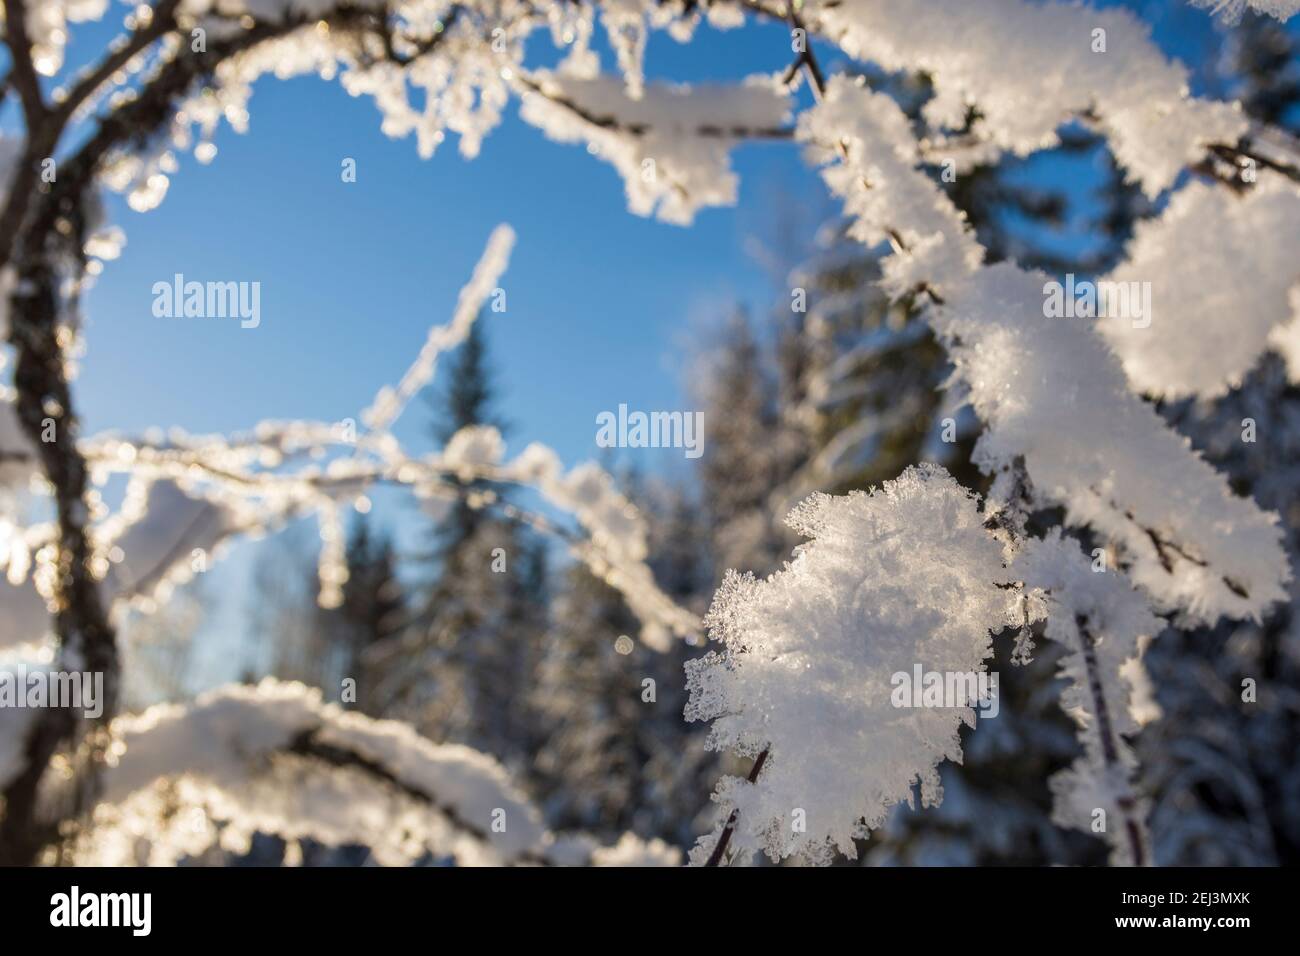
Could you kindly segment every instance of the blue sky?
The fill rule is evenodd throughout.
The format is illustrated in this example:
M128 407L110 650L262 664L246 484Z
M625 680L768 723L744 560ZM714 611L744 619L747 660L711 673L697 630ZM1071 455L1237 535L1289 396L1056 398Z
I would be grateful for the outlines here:
M337 85L311 78L257 85L248 134L219 133L217 158L207 167L186 156L162 207L142 215L115 201L114 217L128 232L124 256L109 266L87 300L89 359L78 390L87 424L93 429L175 423L200 432L246 427L263 418L355 416L381 384L395 380L418 349L431 322L445 321L494 224L510 221L520 237L505 282L509 311L490 317L489 335L503 392L502 406L518 437L546 441L569 462L594 452L595 413L623 402L642 408L680 408L681 335L706 304L766 292L764 272L744 253L744 236L761 230L765 194L784 189L794 201L819 200L817 184L788 145L759 144L741 149L742 198L738 209L706 212L688 229L627 214L622 184L612 168L577 147L553 144L511 115L472 161L462 159L451 137L429 161L419 159L413 141L386 138L370 100L351 98ZM262 323L254 330L233 323L158 319L151 314L152 284L178 272L195 279L261 281ZM779 67L782 30L712 35L697 60L717 68L719 59ZM684 50L661 36L650 52L671 75L686 62ZM342 158L357 159L357 183L340 181ZM418 405L406 427L420 423Z
M639 218L626 212L622 184L612 168L575 146L557 145L510 113L473 162L461 159L452 136L431 160L420 160L413 141L387 139L371 101L351 98L334 82L261 80L252 101L249 133L220 130L215 161L205 167L185 155L164 204L144 215L113 199L110 216L128 235L123 257L109 264L86 302L88 352L75 391L87 429L137 431L156 425L206 432L240 430L267 418L354 418L382 384L396 381L418 349L430 323L445 321L493 226L510 221L519 238L506 281L508 312L487 317L489 337L512 449L536 439L554 447L569 465L595 454L595 415L622 402L639 409L689 409L682 366L702 330L741 300L761 315L773 291L768 274L746 251L747 239L772 240L775 205L807 210L812 224L829 208L820 185L790 144L742 146L734 158L743 183L737 208L704 211L688 229ZM788 33L780 25L762 24L723 33L705 29L685 47L656 33L647 53L647 74L682 81L725 79L784 68L790 58ZM260 281L262 321L257 329L240 329L236 321L159 319L152 314L152 285L177 273L192 279ZM251 550L245 546L212 575L208 590L217 600L209 630L230 637L245 620ZM1170 52L1192 60L1203 55L1210 27L1205 13L1178 6L1158 26L1157 38ZM420 450L428 415L416 402L397 431ZM646 449L636 463L647 470L680 468L680 451ZM101 26L75 30L71 62L107 33ZM380 522L418 533L409 509L379 509ZM340 181L342 158L357 160L357 183Z

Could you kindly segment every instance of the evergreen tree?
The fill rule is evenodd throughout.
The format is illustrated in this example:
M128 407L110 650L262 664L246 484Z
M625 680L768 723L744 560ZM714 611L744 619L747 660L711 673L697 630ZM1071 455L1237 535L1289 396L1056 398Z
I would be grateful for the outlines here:
M288 534L262 556L258 565L258 599L252 616L254 632L261 635L262 645L271 648L268 672L285 680L296 680L320 688L329 699L373 713L378 709L366 661L367 650L397 632L405 611L404 591L397 577L396 554L388 535L374 533L366 516L355 516L345 553L348 578L343 587L343 600L339 608L320 608L316 599L318 587L317 570L296 535ZM342 682L348 679L355 681L355 699Z
M254 596L251 603L249 627L255 658L246 662L245 682L252 682L263 674L304 683L324 690L337 688L336 656L320 626L321 610L317 604L318 582L316 566L303 539L305 527L300 524L285 530L259 551L255 568Z
M700 652L681 641L662 654L633 639L640 625L619 593L593 575L584 565L574 564L564 576L533 699L546 738L536 760L534 786L553 828L580 829L612 840L628 830L688 847L698 832L695 820L716 771L716 757L703 749L704 728L682 721L685 698L684 661ZM672 489L652 515L652 566L661 587L683 604L699 606L706 584L697 542L698 511L678 489Z
M778 389L747 316L738 310L722 329L720 343L700 359L707 369L699 378L697 399L704 408L705 438L700 474L712 552L719 573L729 567L764 574L777 566L793 545L780 520L784 517L780 491L791 469L777 404Z
M789 415L803 425L810 449L789 496L794 500L813 490L836 494L881 483L922 458L942 463L960 476L969 454L973 422L940 390L947 373L944 354L926 324L913 316L910 302L894 303L879 289L881 250L864 250L860 242L847 236L841 223L831 223L823 231L820 250L794 272L792 286L806 294L808 313L800 319L808 349L798 390L800 405Z
M505 500L505 489L479 481L464 482L451 478L458 491L433 527L432 574L413 617L399 638L373 652L380 674L385 713L411 721L432 739L470 744L513 764L526 762L533 734L525 702L545 623L545 549L540 540L520 523L482 505L488 492L500 503ZM434 395L434 436L442 443L465 427L501 424L494 411L495 388L490 371L486 339L478 322L450 360L445 391Z
M349 576L343 587L343 602L339 608L321 613L337 632L343 660L342 676L357 681L357 694L355 702L345 699L345 703L354 703L359 709L373 713L378 712L378 701L371 699L372 684L366 661L366 651L398 632L406 610L403 589L397 577L397 556L391 540L386 534L375 535L365 515L358 515L352 527L346 551L346 559Z
M486 338L482 322L474 322L465 340L450 358L446 390L425 392L434 415L432 436L441 448L460 430L471 426L488 425L504 431L506 425L497 417L494 407L495 388L488 362ZM473 507L468 494L460 494L455 498L447 515L434 527L434 563L454 562L456 554L488 518L484 511ZM467 487L479 490L483 488L483 482L471 482ZM454 483L462 483L453 477Z

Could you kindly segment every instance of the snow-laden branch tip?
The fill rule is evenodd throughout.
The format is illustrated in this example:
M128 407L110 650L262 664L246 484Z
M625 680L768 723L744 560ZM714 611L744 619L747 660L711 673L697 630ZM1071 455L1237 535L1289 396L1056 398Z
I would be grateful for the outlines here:
M880 286L896 298L923 289L941 296L979 269L984 254L962 214L934 183L915 169L920 159L919 146L907 118L890 97L872 92L846 77L838 76L831 79L821 103L799 117L798 137L809 144L812 160L823 166L822 175L834 194L840 197L852 222L848 233L868 246L890 241L900 253L884 259Z
M1023 459L1038 504L1064 506L1070 523L1089 525L1119 547L1124 565L1162 611L1179 613L1185 621L1215 621L1221 616L1258 618L1271 603L1284 598L1289 572L1276 517L1233 493L1227 482L1129 388L1120 364L1087 320L1048 317L1046 306L1050 277L1005 263L981 267L982 252L963 218L931 180L917 168L917 144L894 101L843 78L834 79L823 102L800 120L800 136L817 145L817 157L832 159L823 176L857 219L856 234L869 243L887 236L896 248L883 265L885 287L894 295L925 291L933 301L925 314L956 365L955 379L986 427L975 451L976 462L988 473L1003 471Z
M1191 98L1186 68L1166 58L1149 37L1149 28L1128 10L1097 10L1082 4L1020 0L936 0L906 5L888 0L847 0L817 11L816 29L835 40L848 54L893 70L926 72L935 84L935 95L925 108L925 119L937 129L962 130L972 105L981 113L976 132L1000 148L1023 155L1055 144L1058 127L1075 116L1095 117L1107 135L1119 161L1152 197L1171 185L1184 166L1199 159L1209 144L1236 142L1248 125L1234 105Z
M729 572L706 621L722 648L688 664L688 720L712 720L708 745L747 756L767 755L755 782L724 778L713 799L735 815L731 844L744 858L764 849L775 861L794 854L823 863L837 850L854 857L854 842L882 822L891 805L910 800L918 781L923 804L937 803L942 794L936 767L943 759L960 760L959 726L974 723L974 697L948 707L900 708L893 705L893 675L915 671L977 675L991 652L991 634L1012 623L1017 605L999 543L985 529L975 499L940 467L914 467L873 493L810 497L789 516L790 526L811 539L783 569L762 580ZM698 864L712 852L722 825L691 853Z
M1150 289L1150 313L1138 321L1124 309L1102 310L1097 327L1120 358L1134 390L1166 398L1196 397L1217 398L1237 385L1268 347L1287 353L1286 341L1296 339L1300 318L1288 299L1290 290L1300 288L1300 188L1283 177L1259 170L1257 184L1240 194L1217 184L1193 182L1175 194L1159 218L1139 223L1127 259L1102 280L1106 288L1130 290Z
M579 76L540 71L516 79L523 96L520 116L558 142L586 142L589 151L612 164L624 180L630 212L644 216L654 215L667 222L689 224L700 207L734 205L738 191L738 179L730 165L730 151L746 138L788 136L789 94L773 76L756 76L737 86L649 84L633 99L619 79L606 75Z

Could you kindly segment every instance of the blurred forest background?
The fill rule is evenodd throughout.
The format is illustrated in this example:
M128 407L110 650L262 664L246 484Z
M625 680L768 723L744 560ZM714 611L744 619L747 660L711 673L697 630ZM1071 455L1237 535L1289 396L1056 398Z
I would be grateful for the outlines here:
M373 716L405 719L434 741L463 742L500 758L531 793L555 830L582 829L610 842L628 830L687 849L709 824L711 790L724 766L704 746L704 727L683 722L684 661L704 651L684 643L661 655L632 640L638 624L617 593L514 519L461 505L440 516L403 515L428 525L422 549L399 553L386 516L359 515L350 530L345 603L335 611L317 608L312 535L290 531L263 545L246 628L263 659L245 662L248 681L269 674L318 686L334 701L345 677L357 681L355 707ZM739 307L717 315L687 375L705 419L705 452L693 470L671 478L637 469L629 457L606 461L651 520L654 568L661 588L702 615L725 569L773 571L797 544L780 519L804 494L870 487L921 460L937 461L978 491L983 479L968 461L977 423L938 389L948 375L943 352L903 303L891 307L873 288L879 258L843 235L840 220L812 224L808 208L776 202L760 255L772 274L770 311L751 315ZM1137 740L1158 864L1286 865L1300 862L1300 643L1293 601L1264 622L1160 635L1146 656L1162 714ZM1010 638L997 641L1002 712L964 735L965 764L943 764L944 804L922 813L903 808L861 848L860 864L1104 864L1104 843L1052 825L1046 779L1076 756L1076 735L1057 702L1054 649L1041 643L1030 663L1016 663ZM1102 140L1079 127L1051 154L977 169L944 186L970 218L990 255L1081 277L1102 274L1117 261L1135 222L1154 212L1138 190L1125 185ZM1167 403L1161 412L1245 493L1282 515L1294 568L1300 527L1300 398L1271 352L1239 391L1216 403ZM1252 16L1218 36L1219 54L1197 78L1213 95L1238 99L1253 116L1300 134L1300 38L1271 19ZM190 696L198 649L187 640L211 600L200 579L157 617L132 622L126 705ZM491 346L480 322L427 398L429 427L443 440L467 424L511 424L498 418ZM365 847L293 847L306 864L364 864ZM923 84L872 74L868 80L916 108L927 95ZM276 864L287 848L268 836L241 862ZM1258 681L1258 702L1242 704L1241 681ZM1258 442L1240 441L1242 418L1257 422ZM506 554L506 573L489 572L497 547ZM812 249L791 238L816 233Z

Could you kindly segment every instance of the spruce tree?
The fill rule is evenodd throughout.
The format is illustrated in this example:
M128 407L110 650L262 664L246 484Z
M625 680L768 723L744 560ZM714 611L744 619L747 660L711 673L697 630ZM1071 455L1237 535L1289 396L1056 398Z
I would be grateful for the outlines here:
M685 691L684 661L701 651L678 640L667 652L655 652L634 638L640 625L618 592L597 578L585 565L574 564L563 577L533 699L545 737L535 765L534 787L551 824L556 829L580 829L613 841L629 829L644 838L657 837L688 848L699 831L695 820L716 769L716 757L703 748L705 728L682 721ZM645 494L639 496L650 515L652 566L660 586L683 605L700 607L707 585L698 540L699 511L680 490L673 487L651 503Z
M368 660L368 650L399 632L405 615L405 593L397 575L397 555L388 535L375 532L366 515L355 515L345 553L348 577L343 586L343 601L338 608L322 608L317 604L318 572L300 540L291 533L276 543L258 562L258 596L250 619L263 647L271 648L268 671L281 679L296 680L322 689L327 699L374 714L380 709Z
M780 522L780 490L788 475L789 465L783 453L782 424L777 408L777 389L767 357L744 312L737 310L722 329L719 343L699 359L708 371L700 377L697 398L704 408L705 438L700 464L700 477L705 503L705 519L710 532L711 548L719 573L728 568L765 574L777 565L792 543Z
M432 528L432 549L426 560L429 576L413 615L399 639L373 652L380 671L385 713L409 720L432 739L470 744L510 763L526 763L532 734L525 702L545 621L545 558L542 543L528 530L493 506L483 507L482 494L490 491L499 505L506 500L506 489L479 481L462 482L450 477L456 493ZM486 336L478 322L450 359L445 390L432 394L434 437L442 444L463 427L503 425L495 412L496 387L492 379Z
M339 642L342 651L344 679L350 678L358 682L355 702L345 699L345 703L371 713L378 713L378 701L373 699L371 678L367 661L367 651L397 633L405 617L405 604L403 588L397 576L397 556L391 539L385 534L375 534L368 519L363 515L356 515L345 552L349 576L343 587L343 603L337 610L322 612L340 633Z

